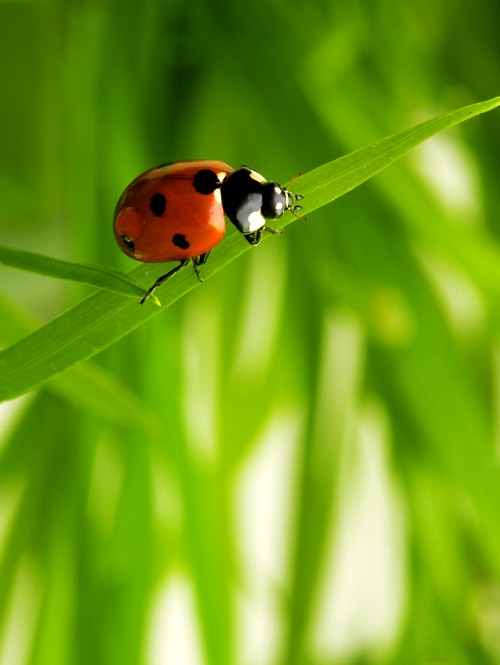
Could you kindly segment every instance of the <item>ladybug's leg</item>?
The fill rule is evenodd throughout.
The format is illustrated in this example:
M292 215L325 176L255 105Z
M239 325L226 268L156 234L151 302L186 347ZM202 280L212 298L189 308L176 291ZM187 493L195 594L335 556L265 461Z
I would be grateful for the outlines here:
M150 298L153 293L158 287L177 273L178 271L189 263L190 259L182 259L180 263L167 273L159 277L155 282L145 293L143 297L140 302L141 305Z
M252 245L258 245L261 240L262 235L263 231L263 228L260 228L255 231L251 233L245 234L244 233L244 238Z
M196 275L201 284L202 283L205 282L204 281L199 272L198 268L206 263L207 260L210 253L210 251L207 252L196 257L194 257L193 262L193 267Z
M274 235L279 235L284 232L280 229L276 229L266 226L264 226L253 232L248 234L244 234L245 239L252 245L256 245L259 244L262 238L263 231L269 232Z
M283 231L282 229L275 229L271 227L265 226L264 225L263 230L270 233L274 235L280 235L284 232Z

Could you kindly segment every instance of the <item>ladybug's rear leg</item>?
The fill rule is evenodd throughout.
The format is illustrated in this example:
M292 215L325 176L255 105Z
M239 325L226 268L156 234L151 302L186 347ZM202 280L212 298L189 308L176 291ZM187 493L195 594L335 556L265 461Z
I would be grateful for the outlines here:
M178 265L164 275L160 276L146 292L140 302L141 305L150 298L154 291L161 285L175 275L178 271L189 263L192 259L188 258L180 261ZM206 263L210 251L193 258L193 268L198 279L201 283L205 282L201 276L198 268Z
M154 291L162 284L169 279L175 275L178 271L189 263L190 259L182 259L180 263L167 273L159 277L154 283L145 293L143 297L140 301L141 305L150 298Z

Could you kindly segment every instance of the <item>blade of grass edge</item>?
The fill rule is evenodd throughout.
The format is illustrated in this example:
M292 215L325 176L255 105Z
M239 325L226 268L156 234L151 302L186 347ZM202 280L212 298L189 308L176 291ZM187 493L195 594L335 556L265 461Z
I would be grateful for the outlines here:
M26 251L0 246L0 264L50 277L63 279L87 284L99 288L103 288L122 295L137 297L141 297L144 289L125 273L110 268L69 262Z
M198 284L190 271L183 271L162 292L163 304L160 308L149 302L142 308L134 301L107 291L98 291L21 341L0 353L0 401L11 399L41 385L51 378L103 350L170 305ZM393 135L322 166L298 178L295 182L297 188L305 197L304 212L310 212L348 192L386 167L431 136L500 105L500 96L496 98L450 112ZM208 265L204 277L211 276L250 247L231 231ZM131 271L134 277L154 279L165 269L158 267L140 266ZM294 220L290 214L288 223Z

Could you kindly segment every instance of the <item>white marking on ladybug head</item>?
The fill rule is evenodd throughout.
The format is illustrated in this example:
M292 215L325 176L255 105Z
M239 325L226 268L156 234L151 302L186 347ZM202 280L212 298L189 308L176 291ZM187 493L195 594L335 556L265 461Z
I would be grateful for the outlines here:
M218 204L222 204L222 199L221 190L222 189L218 188L214 190L213 195L215 199Z

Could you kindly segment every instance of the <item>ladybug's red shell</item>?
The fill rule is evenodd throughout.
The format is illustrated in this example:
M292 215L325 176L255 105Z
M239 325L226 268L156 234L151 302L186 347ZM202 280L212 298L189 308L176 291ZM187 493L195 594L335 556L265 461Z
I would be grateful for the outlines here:
M115 236L120 247L128 256L143 262L163 262L193 258L207 253L221 241L225 232L225 218L221 198L220 183L235 170L221 161L199 160L195 161L181 161L148 170L133 181L124 192L116 207L114 223Z

